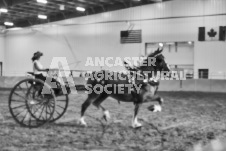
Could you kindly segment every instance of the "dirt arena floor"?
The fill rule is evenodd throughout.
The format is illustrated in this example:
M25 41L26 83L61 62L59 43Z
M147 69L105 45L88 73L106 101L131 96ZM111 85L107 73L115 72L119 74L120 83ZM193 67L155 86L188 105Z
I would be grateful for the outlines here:
M31 129L21 127L13 120L9 112L8 105L8 101L9 91L0 91L0 143L1 151L37 151L35 150L48 151L95 150L104 150L108 151L115 150L131 150L170 151L194 151L192 150L202 151L202 146L206 146L213 140L226 138L226 94L210 93L178 92L162 92L158 94L163 97L165 101L162 112L158 113L152 113L146 109L151 104L144 104L139 115L139 119L143 124L143 128L134 130L131 126L131 121L134 107L132 103L121 103L119 106L118 102L110 98L106 100L103 104L111 113L111 120L107 123L101 119L102 115L101 111L92 106L88 109L86 119L88 127L82 127L77 124L77 120L79 117L80 107L87 95L83 93L70 95L70 102L69 107L64 117L59 120L55 123L45 125L39 128ZM203 150L208 151L211 149L203 149Z

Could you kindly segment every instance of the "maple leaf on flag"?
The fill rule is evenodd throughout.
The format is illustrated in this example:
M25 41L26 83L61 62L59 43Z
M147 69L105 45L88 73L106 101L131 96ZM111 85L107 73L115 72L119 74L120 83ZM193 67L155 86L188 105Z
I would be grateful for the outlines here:
M217 32L213 30L215 29L212 28L211 29L208 33L209 37L213 37L212 38L216 36Z

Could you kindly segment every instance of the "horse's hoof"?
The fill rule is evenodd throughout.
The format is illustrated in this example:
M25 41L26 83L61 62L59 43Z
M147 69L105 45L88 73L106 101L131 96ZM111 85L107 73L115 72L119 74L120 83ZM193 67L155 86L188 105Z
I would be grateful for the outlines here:
M142 125L138 127L133 128L137 130L142 128Z
M163 104L164 103L164 99L162 97L160 100L161 104Z
M140 123L135 123L137 124L133 124L132 127L136 129L138 129L142 127L142 124Z
M152 105L147 108L148 110L153 112L155 107L153 106L155 105Z
M87 127L87 123L84 121L85 120L81 118L78 122L78 124L83 126L86 127Z
M154 112L161 112L162 110L161 106L159 105L152 105L148 107L148 110Z
M105 112L104 110L104 114L103 117L105 121L108 121L110 118L110 114L108 110L106 110Z
M79 121L78 124L78 125L82 126L87 127L87 124L85 123L83 123Z

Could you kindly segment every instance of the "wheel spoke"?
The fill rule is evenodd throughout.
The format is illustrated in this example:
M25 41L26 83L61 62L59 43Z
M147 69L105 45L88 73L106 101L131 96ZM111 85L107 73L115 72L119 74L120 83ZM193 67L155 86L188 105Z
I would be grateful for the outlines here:
M56 109L55 111L59 116L60 114Z
M39 102L35 104L32 105L39 105L43 104L43 102L39 100L35 99L35 100Z
M11 108L14 109L19 108L25 106L27 105L21 105L19 106Z
M24 103L26 101L18 100L11 99L11 101L16 102L20 102Z
M40 115L38 119L40 119L41 116L44 110L44 107L43 107Z
M39 104L39 108L35 108L37 109L34 111L35 112L31 114L36 114L38 111L42 106Z
M33 105L29 107L30 112L33 116L37 111L38 110L36 106ZM34 110L34 114L33 112Z
M28 126L29 125L30 127L31 123L31 118L29 118Z
M28 84L29 83L25 82L27 88L29 88Z
M59 107L63 109L65 109L65 108L59 105L56 105Z
M34 98L34 92L33 88L30 88L29 91L28 96L30 96L30 98Z
M46 120L47 118L47 106L45 106L46 108Z
M24 99L25 100L26 100L28 99L15 92L13 93L20 97Z
M66 100L55 100L58 102L66 102Z
M20 114L24 112L27 108L24 108L23 111L20 112L15 115L15 117L19 116Z
M29 112L27 110L26 113L24 117L21 122L23 123L26 117Z
M26 94L21 86L20 85L18 86L19 88L24 94L26 97Z
M54 102L50 101L49 104L50 106L54 106Z
M51 108L48 104L47 106L51 114Z

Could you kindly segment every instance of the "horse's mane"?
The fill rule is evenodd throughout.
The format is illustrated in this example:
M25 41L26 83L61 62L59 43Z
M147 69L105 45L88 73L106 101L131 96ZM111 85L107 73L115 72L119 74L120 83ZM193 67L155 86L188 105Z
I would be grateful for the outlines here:
M155 57L160 54L163 50L163 49L158 48L157 50L149 54L146 58L147 59L144 59L140 66L141 69L142 65L143 67L145 62L145 65L148 61L148 58Z
M158 48L157 50L152 53L151 53L146 57L155 57L163 51L163 49Z
M152 57L156 57L157 55L162 54L160 53L164 50L159 48L157 50L151 53L143 60L139 66L129 66L129 65L128 63L124 61L125 68L130 71L132 72L135 71L144 71L148 69L148 71L154 71L154 67L152 66L147 66L148 60L148 58ZM145 64L147 65L144 65Z

